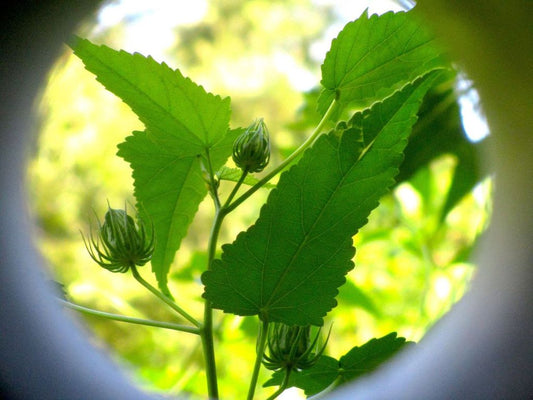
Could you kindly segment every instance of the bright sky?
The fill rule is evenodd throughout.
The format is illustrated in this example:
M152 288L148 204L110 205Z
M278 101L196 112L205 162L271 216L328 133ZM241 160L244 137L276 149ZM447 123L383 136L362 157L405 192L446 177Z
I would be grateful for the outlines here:
M207 12L208 6L208 0L149 0L117 0L103 7L98 15L98 25L94 30L99 31L125 21L127 33L125 36L124 49L152 55L155 59L165 59L165 50L173 44L175 32L174 27L180 25L193 24L203 19ZM390 10L400 11L402 8L390 0L364 0L356 1L334 0L312 0L317 5L330 5L334 7L339 21L326 32L324 40L316 44L312 50L316 53L316 56L322 58L329 47L331 41L347 22L355 18L368 8L370 13L376 13L380 14Z
M175 32L174 26L195 23L203 19L208 11L208 0L149 0L118 0L102 8L98 16L99 25L94 29L98 31L122 22L127 22L125 40L123 44L124 49L131 52L135 51L144 54L150 54L157 60L166 61L165 51L173 44ZM368 7L370 13L376 13L380 14L390 10L398 11L402 9L397 3L387 0L366 0L356 1L334 0L312 0L317 5L334 5L338 18L338 22L329 28L323 39L314 43L311 48L311 54L316 60L321 60L324 56L330 45L331 40L347 22L358 16ZM472 90L460 99L464 127L472 141L483 139L488 133L488 128L484 119L480 114L477 106L479 99L476 91ZM284 71L297 90L305 91L311 88L316 82L316 77L308 71L301 68L289 54L276 54L273 61L277 69Z
M470 140L474 142L482 140L489 135L489 127L480 107L480 100L478 92L474 89L471 88L472 82L464 77L458 80L457 87L458 91L465 91L465 94L459 97L459 103L461 110L461 115L463 123L463 126Z
M175 35L174 28L179 25L190 24L200 21L205 15L207 11L207 0L197 0L193 1L187 0L119 0L102 8L98 16L98 24L96 30L104 29L125 21L126 36L125 36L124 49L131 52L135 51L146 55L150 54L157 60L165 60L165 51L174 43Z
M121 47L127 51L150 55L159 61L170 61L164 52L173 45L175 37L175 26L192 24L202 20L206 16L209 0L198 0L194 1L186 0L117 0L103 7L98 15L98 25L94 28L96 33L117 24L124 22L126 33ZM368 7L370 14L375 13L379 14L392 10L398 11L402 9L398 4L390 0L356 0L352 1L338 0L313 0L314 4L321 6L329 5L333 7L337 16L337 22L329 28L322 39L314 43L310 49L311 55L316 61L321 62L330 46L332 40L347 22L356 18ZM304 68L289 54L280 52L275 54L271 61L276 69L286 75L296 90L305 91L312 89L317 81L317 76ZM254 87L253 83L246 81L246 87ZM240 75L236 78L244 80L244 76Z
M196 23L204 18L208 9L208 0L117 0L103 7L98 16L98 26L94 28L96 32L122 22L126 22L125 28L126 32L122 46L125 50L132 52L139 52L146 55L151 54L157 61L168 61L165 51L173 45L176 26ZM311 56L318 60L322 60L331 43L331 39L335 37L345 24L360 15L367 7L370 14L375 13L380 14L390 10L399 11L403 8L391 0L312 0L317 5L332 5L335 9L339 20L329 28L322 39L311 45ZM479 98L475 90L471 90L466 95L461 97L460 102L462 110L463 124L471 140L475 141L480 140L488 134L488 126L479 111ZM290 54L282 53L274 55L273 62L276 68L286 74L297 90L303 91L311 89L316 84L316 77L309 71L302 68Z

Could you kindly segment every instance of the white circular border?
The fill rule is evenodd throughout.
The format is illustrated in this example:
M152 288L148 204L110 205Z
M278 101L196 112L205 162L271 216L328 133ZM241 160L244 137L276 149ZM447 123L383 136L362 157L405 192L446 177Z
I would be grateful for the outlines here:
M420 0L418 11L436 32L473 79L480 93L493 134L494 166L496 181L493 222L478 258L480 267L470 292L427 335L416 348L403 353L379 371L330 395L331 399L525 399L533 396L532 293L530 287L533 280L533 217L531 204L533 197L533 140L531 133L533 118L533 78L530 70L533 63L532 28L532 1L509 0L502 5L495 0L485 0L482 5L456 0ZM3 12L2 55L0 83L2 98L0 143L0 393L3 399L146 399L151 398L133 387L106 355L94 349L81 329L73 323L53 301L38 265L41 261L33 245L24 192L24 167L32 130L30 118L33 101L61 45L80 19L99 4L95 0L15 2Z

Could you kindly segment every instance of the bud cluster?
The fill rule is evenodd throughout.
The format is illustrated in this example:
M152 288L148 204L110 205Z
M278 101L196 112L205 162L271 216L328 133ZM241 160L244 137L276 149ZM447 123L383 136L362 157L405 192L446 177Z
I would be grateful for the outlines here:
M275 323L269 328L268 335L268 354L263 354L263 363L266 368L273 370L285 369L288 370L302 370L311 368L318 360L324 351L327 341L323 345L319 350L318 341L320 334L320 329L312 341L311 338L311 326L289 326L282 323Z
M232 157L236 165L244 171L252 173L262 171L268 163L270 158L270 142L268 129L262 118L256 120L246 129L244 133L239 136L234 143Z
M133 266L141 266L147 263L151 259L154 249L155 242L153 232L150 239L148 237L142 221L135 222L133 218L127 214L127 210L112 209L110 206L105 215L103 225L98 220L98 232L94 235L92 229L88 240L82 235L86 247L92 259L102 267L112 272L126 272Z

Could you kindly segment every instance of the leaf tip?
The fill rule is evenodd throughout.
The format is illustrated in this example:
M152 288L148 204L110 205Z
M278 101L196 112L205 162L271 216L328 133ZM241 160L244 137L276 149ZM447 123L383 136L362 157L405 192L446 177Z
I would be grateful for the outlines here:
M66 41L67 46L71 48L74 52L79 45L84 39L76 35L71 35Z

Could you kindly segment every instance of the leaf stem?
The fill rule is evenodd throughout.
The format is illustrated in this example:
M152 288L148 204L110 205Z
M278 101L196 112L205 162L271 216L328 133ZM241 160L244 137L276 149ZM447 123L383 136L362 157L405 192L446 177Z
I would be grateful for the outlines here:
M137 318L110 313L93 309L60 299L58 299L59 303L68 308L85 314L117 321L148 326L156 327L200 335L200 331L197 327L193 327L171 323L153 320Z
M260 369L262 360L266 345L268 334L268 321L263 321L257 340L256 354L256 358L253 371L248 393L247 400L252 400L254 396L255 388L256 387Z
M285 168L304 152L307 148L313 144L317 137L321 134L323 129L330 117L336 109L338 105L337 101L334 99L326 112L310 136L288 157L280 164L263 177L263 178L244 193L231 204L224 209L228 213L237 207L271 179Z
M281 385L279 387L277 391L273 393L270 397L267 398L267 400L273 400L283 393L287 388L290 376L292 369L291 370L290 368L286 370L284 378Z
M234 187L232 191L228 197L225 203L222 207L223 213L226 214L230 212L227 209L236 194L238 190L241 186L245 179L248 174L248 170L246 169L244 170L243 170L241 175L238 181Z
M145 280L142 277L139 273L135 265L130 268L135 279L162 301L179 314L190 322L195 326L199 328L202 326L196 319L191 316L174 302Z

